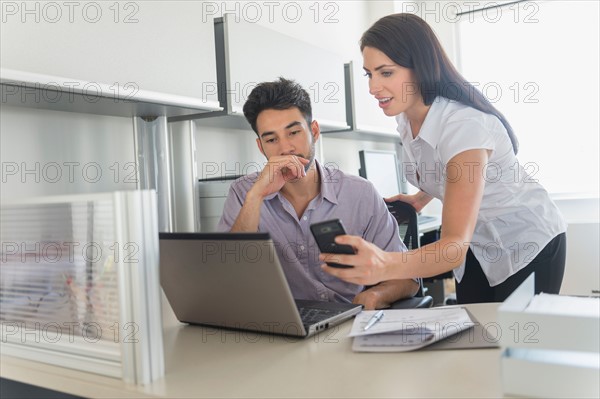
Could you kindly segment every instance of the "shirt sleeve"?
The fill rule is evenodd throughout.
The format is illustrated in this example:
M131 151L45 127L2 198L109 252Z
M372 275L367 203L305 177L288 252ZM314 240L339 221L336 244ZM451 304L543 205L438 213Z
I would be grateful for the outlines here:
M230 187L224 206L223 212L220 220L217 226L217 231L224 232L229 232L234 224L243 205L244 200L245 196L242 195L242 193L236 190L236 185L234 182Z
M478 149L495 150L495 145L492 130L498 126L489 126L491 123L473 119L464 119L457 121L452 121L446 124L438 145L438 149L442 163L446 166L454 156L469 150ZM494 117L498 123L502 123Z

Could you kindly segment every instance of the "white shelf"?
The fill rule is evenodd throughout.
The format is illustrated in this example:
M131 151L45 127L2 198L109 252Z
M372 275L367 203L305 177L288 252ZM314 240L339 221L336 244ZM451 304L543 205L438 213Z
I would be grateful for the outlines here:
M143 90L132 85L128 86L120 86L27 72L8 69L0 69L0 80L3 105L71 112L127 117L136 116L177 116L197 114L223 110L217 102L182 96Z
M352 129L352 130L337 132L329 133L325 131L323 137L330 138L336 138L354 140L363 140L378 142L382 142L395 143L400 142L400 137L387 134L379 132L371 131L365 131L357 129Z
M198 118L194 118L196 122L199 126L213 128L219 128L239 130L246 130L251 131L251 127L245 118L243 114L235 112L228 114L224 114L213 117L204 117L198 114ZM315 118L318 122L322 133L329 135L329 132L336 131L349 128L343 123ZM169 122L175 122L190 119L182 115L182 117L169 118Z

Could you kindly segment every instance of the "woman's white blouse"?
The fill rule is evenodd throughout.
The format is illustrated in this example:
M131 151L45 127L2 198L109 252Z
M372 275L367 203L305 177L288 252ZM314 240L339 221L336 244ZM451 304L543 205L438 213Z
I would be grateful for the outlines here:
M557 235L566 231L567 226L556 205L552 202L544 188L518 163L506 130L498 118L462 104L442 97L437 97L429 110L418 136L413 140L410 125L405 115L401 114L396 117L403 147L403 167L407 180L416 187L443 202L446 182L445 177L447 171L460 173L464 176L473 173L473 169L461 170L451 161L454 156L471 149L491 149L491 155L484 169L485 187L478 217L470 248L480 263L491 286L498 285L527 265ZM464 263L453 271L457 281L461 281L465 267Z

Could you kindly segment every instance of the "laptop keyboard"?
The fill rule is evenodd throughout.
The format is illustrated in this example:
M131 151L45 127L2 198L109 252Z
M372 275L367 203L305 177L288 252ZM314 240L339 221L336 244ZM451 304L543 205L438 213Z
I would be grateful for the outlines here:
M320 322L336 315L345 312L340 310L333 310L313 308L308 308L300 307L298 309L302 320L305 325L311 325Z

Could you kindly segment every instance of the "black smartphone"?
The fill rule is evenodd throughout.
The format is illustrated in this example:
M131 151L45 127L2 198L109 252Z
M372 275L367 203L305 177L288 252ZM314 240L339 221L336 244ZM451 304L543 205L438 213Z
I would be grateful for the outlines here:
M342 223L339 219L334 219L313 224L310 227L312 233L319 248L322 253L347 254L355 254L353 247L347 245L343 245L335 243L335 237L339 235L345 235L346 233ZM346 268L350 268L354 266L330 262L326 262L331 267Z

